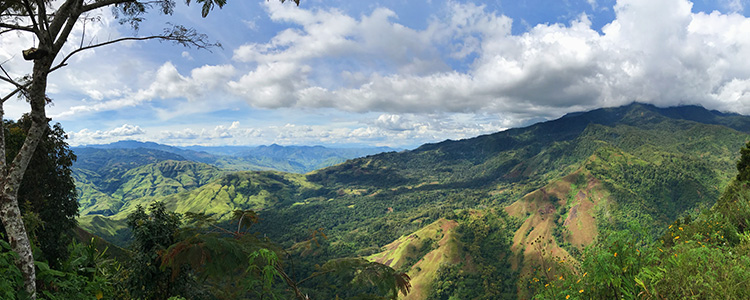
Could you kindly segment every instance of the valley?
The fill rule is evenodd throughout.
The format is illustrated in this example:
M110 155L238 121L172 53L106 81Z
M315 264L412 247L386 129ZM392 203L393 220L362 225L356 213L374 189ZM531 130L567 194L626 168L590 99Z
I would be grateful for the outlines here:
M711 111L695 106L661 108L646 104L635 103L625 106L568 114L562 118L463 140L448 140L408 150L382 148L337 150L318 147L288 147L278 146L216 149L196 147L185 149L151 143L129 142L73 148L79 159L73 166L80 207L79 227L116 245L126 248L132 239L126 220L138 208L160 200L169 212L206 214L229 228L235 210L254 210L260 220L250 228L257 235L274 241L289 252L299 274L314 274L315 265L303 263L349 257L361 257L387 265L410 276L412 289L405 299L475 299L524 298L539 290L522 282L539 280L538 271L565 273L559 262L583 262L589 247L635 223L648 224L647 233L655 237L667 234L675 220L694 218L717 203L735 176L739 151L750 138L750 117ZM318 231L326 236L311 250L307 246Z

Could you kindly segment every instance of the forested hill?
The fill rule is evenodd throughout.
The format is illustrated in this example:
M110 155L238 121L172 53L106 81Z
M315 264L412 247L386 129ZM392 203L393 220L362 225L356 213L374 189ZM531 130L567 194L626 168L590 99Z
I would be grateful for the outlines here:
M310 176L311 180L331 184L350 184L366 187L418 184L438 184L473 188L492 187L496 184L523 185L535 182L537 189L544 182L569 173L579 167L580 163L601 148L612 147L637 154L651 160L659 160L656 156L667 154L678 156L695 155L720 164L721 172L730 172L739 148L750 130L750 117L707 110L696 106L661 108L645 104L634 103L623 107L599 109L587 112L570 114L555 120L458 141L449 140L433 144L426 144L414 150L401 153L387 153L351 161L344 164L320 170Z
M584 247L595 241L597 236L623 228L630 221L652 224L656 235L676 219L713 204L735 174L739 150L750 137L750 117L713 111L694 106L663 108L635 103L627 106L570 114L559 119L463 140L427 144L410 151L383 153L355 159L303 175L272 172L223 172L207 185L188 187L176 194L132 200L111 216L92 214L81 217L83 228L124 243L124 219L134 203L144 204L157 199L178 212L205 212L221 217L236 209L255 209L261 221L252 228L259 234L279 243L301 259L310 262L349 256L369 257L407 272L414 280L414 291L408 299L441 299L506 298L517 293L518 276L528 276L534 266L553 256L568 261L579 259ZM319 231L325 232L327 239L319 241L321 249L310 252L298 246ZM314 272L314 265L297 266L299 272Z

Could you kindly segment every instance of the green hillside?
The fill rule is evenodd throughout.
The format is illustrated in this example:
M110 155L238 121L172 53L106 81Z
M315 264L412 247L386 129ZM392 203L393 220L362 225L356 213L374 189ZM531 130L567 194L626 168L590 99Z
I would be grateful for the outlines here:
M738 151L750 137L750 117L705 110L699 107L659 108L642 103L566 115L560 119L464 140L428 144L411 151L384 153L352 160L304 175L275 172L239 172L213 177L214 171L204 171L202 179L178 180L179 176L164 176L159 168L133 170L105 191L83 171L80 189L93 199L114 199L117 204L105 207L112 215L84 215L80 220L83 228L120 243L127 241L123 220L135 207L159 199L176 212L202 212L226 219L234 209L254 209L262 221L253 230L290 249L310 239L311 231L325 232L327 238L315 253L291 251L299 261L313 261L305 256L314 255L317 261L350 256L369 257L409 272L413 276L416 292L409 299L446 299L451 296L489 299L516 293L516 288L508 288L507 279L530 275L537 266L553 255L568 261L579 261L586 246L594 243L601 234L625 228L629 222L647 222L655 235L660 235L671 222L715 203L734 175ZM304 275L314 272L315 266L302 263L295 268ZM478 278L496 276L501 285L487 286ZM428 264L433 250L444 257ZM434 229L450 223L462 229ZM498 222L480 218L487 215L498 215ZM497 244L481 244L490 235ZM479 221L497 225L476 227ZM496 262L482 264L483 269L473 262ZM472 293L479 290L487 292L481 295Z
M256 172L236 172L225 174L216 168L204 164L189 162L166 161L133 169L126 173L122 185L111 194L100 199L113 200L109 203L99 203L83 210L79 222L83 228L94 234L108 239L117 245L124 246L130 238L126 229L125 218L139 206L146 207L154 201L163 201L169 210L180 213L191 212L211 215L220 220L228 220L234 210L245 210L249 209L261 211L270 207L304 205L308 195L316 193L321 187L307 181L303 175L268 171ZM94 210L103 207L107 208L107 214Z
M197 188L219 177L224 172L215 167L200 163L185 161L166 160L133 168L121 174L110 173L104 172L107 178L89 170L79 170L75 172L79 197L81 215L97 214L104 215L111 215L117 213L123 205L137 199L143 198L156 199L165 196Z

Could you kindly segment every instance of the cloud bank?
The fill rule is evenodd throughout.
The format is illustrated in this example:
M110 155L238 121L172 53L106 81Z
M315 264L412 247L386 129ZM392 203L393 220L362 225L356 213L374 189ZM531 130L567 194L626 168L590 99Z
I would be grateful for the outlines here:
M614 6L615 20L600 28L593 28L590 15L582 14L569 23L538 24L521 34L513 34L514 19L479 4L450 1L421 28L409 28L392 9L377 6L358 17L334 8L306 8L269 1L261 2L271 21L284 27L265 42L248 42L232 50L232 59L220 64L186 68L176 63L190 59L189 54L159 65L126 85L116 86L117 78L103 86L101 77L69 75L66 89L78 88L86 103L63 106L54 117L65 119L126 108L151 106L164 121L194 116L211 110L296 111L285 123L245 127L225 125L163 130L157 138L184 143L191 141L230 140L234 143L249 139L278 142L300 140L339 141L430 141L473 136L571 112L626 104L635 101L663 106L698 104L711 109L750 114L750 19L740 14L744 6L738 1L721 2L733 13L693 12L693 3L686 0L619 0ZM296 122L294 118L318 110L332 110L353 115L348 121L328 124ZM606 9L594 1L586 1L593 9ZM255 20L249 30L263 29ZM97 136L96 131L85 133Z
M379 8L357 20L336 10L308 10L284 7L272 1L267 4L271 19L299 26L279 33L269 43L244 45L235 51L234 59L239 62L256 64L255 69L229 84L230 91L255 107L269 108L286 107L320 108L327 107L353 112L421 113L492 112L507 114L554 116L570 111L639 101L664 106L686 104L700 104L710 108L750 114L750 20L739 14L691 13L692 3L684 0L620 0L615 6L616 19L599 32L592 28L587 14L568 24L537 25L522 35L511 35L511 18L487 10L482 5L450 3L449 13L434 19L426 29L414 30L400 25L394 12L384 8ZM319 79L316 70L333 61L342 63L334 70L338 85ZM457 62L470 66L463 72L447 66Z

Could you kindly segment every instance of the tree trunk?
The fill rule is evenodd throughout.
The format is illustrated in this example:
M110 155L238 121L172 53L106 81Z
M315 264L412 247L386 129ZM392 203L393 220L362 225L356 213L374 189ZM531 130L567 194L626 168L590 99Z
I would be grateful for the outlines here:
M24 224L17 197L21 181L33 154L42 137L48 121L46 116L45 107L47 101L46 92L47 78L52 62L52 58L44 58L35 61L32 78L32 84L29 89L28 98L31 108L32 125L22 147L8 168L6 167L4 131L0 133L4 137L0 138L0 148L2 149L3 175L0 181L2 188L0 195L0 217L8 235L12 251L18 254L17 265L23 275L25 290L28 294L30 299L36 299L36 277L34 260L30 240ZM0 122L2 122L2 108L0 108Z
M25 287L26 292L30 294L30 299L36 299L36 293L34 261L30 242L23 222L15 191L8 185L6 179L5 184L0 200L0 217L7 233L12 250L18 254L17 265L23 274Z

